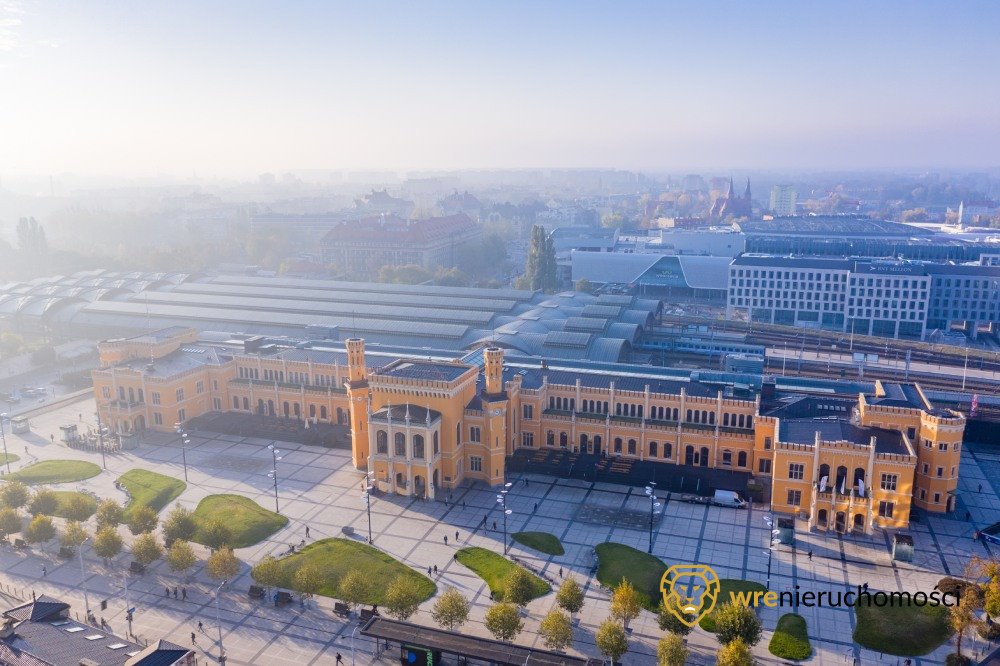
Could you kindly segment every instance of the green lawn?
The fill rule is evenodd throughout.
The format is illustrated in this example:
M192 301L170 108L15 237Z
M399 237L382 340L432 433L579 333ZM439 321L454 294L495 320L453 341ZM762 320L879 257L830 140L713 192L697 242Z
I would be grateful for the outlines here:
M457 560L462 564L472 570L487 583L496 599L502 599L504 585L507 578L514 569L519 566L502 556L489 550L478 547L461 548L457 553ZM531 576L533 585L532 599L540 597L551 592L551 587L545 581L529 572Z
M126 514L134 507L145 505L158 512L179 496L186 488L186 484L178 479L142 469L132 469L121 476L118 480L129 492L131 499L125 508Z
M205 497L200 501L193 514L195 519L200 525L215 519L223 521L233 533L233 542L229 545L234 548L242 548L259 543L287 525L288 518L263 508L251 499L239 495L219 494ZM199 543L205 542L197 533L193 540Z
M66 519L71 519L67 512L70 502L76 498L83 502L88 509L87 519L96 512L98 501L90 495L76 491L54 491L54 494L58 497L59 503L58 507L53 514L54 516Z
M513 540L525 546L550 555L563 555L565 551L561 542L556 536L545 532L519 532L512 535Z
M6 454L0 453L0 465L4 465L8 462L12 463L16 462L20 460L19 456L15 454Z
M29 485L42 485L75 482L91 478L101 473L101 468L97 465L89 462L73 460L48 460L34 463L11 475L7 478L15 478Z
M660 583L667 566L656 557L625 545L611 542L606 542L596 546L599 563L597 577L600 583L611 588L617 586L623 578L629 581L639 594L644 607L654 612L659 608L661 601Z
M716 604L716 609L725 604L731 602L731 593L763 591L768 590L765 586L757 582L739 579L720 579L720 592ZM699 622L699 626L706 631L715 633L715 615L714 611L709 614Z
M943 606L930 606L900 605L898 600L897 605L878 607L865 604L855 604L857 624L853 637L854 642L871 649L897 656L921 656L927 654L946 641L952 633L948 621L948 609Z
M324 583L318 594L339 599L337 585L351 569L360 569L368 574L376 583L371 598L364 600L366 604L384 605L386 587L400 575L415 580L422 594L422 601L431 598L437 591L436 585L428 578L376 548L357 541L340 538L330 538L317 541L279 560L282 571L282 588L295 589L293 583L295 572L306 563L312 563L322 571Z
M781 616L768 648L771 653L780 658L796 661L806 660L811 655L812 651L807 632L807 624L805 618L795 613L788 613Z

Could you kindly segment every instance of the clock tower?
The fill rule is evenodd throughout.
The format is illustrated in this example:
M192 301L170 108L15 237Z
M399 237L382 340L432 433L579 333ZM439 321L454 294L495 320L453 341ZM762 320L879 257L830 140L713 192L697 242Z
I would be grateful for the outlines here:
M356 469L366 469L368 465L369 451L368 417L369 409L369 388L364 350L364 340L359 338L346 339L346 345L348 357L348 380L345 385L350 403L349 407L351 428L352 454L352 461Z
M486 437L484 442L488 451L487 459L489 463L489 480L492 485L502 484L504 480L507 435L508 431L510 401L503 384L503 350L498 347L489 347L484 350L484 370L485 378L484 387L481 397L486 427Z

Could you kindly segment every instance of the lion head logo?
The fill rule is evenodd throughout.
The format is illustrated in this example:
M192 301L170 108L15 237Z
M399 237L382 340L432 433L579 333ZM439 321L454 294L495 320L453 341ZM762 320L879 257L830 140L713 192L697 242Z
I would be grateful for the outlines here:
M667 569L661 580L661 589L664 606L686 625L692 627L715 608L720 589L720 581L713 569L705 565L674 565Z

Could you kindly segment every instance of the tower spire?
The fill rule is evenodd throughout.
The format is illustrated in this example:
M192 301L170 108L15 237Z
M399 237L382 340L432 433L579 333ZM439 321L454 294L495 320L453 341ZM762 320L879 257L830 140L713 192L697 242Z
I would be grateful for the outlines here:
M747 177L747 182L744 197L748 202L749 200L750 202L751 198L750 179L748 178Z

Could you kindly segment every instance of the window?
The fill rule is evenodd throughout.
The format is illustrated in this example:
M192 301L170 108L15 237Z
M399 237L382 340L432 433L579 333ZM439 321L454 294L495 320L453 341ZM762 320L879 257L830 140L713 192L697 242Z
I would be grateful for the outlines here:
M770 450L772 446L772 438L770 437L765 437L764 440L764 449L766 450Z
M423 435L414 435L412 440L413 450L413 457L417 459L423 459L425 456L425 441Z
M771 474L771 460L766 458L759 461L759 472L763 474Z
M636 455L637 445L636 440L632 439L628 439L627 450L629 455Z
M947 451L948 449L948 443L946 442L939 442L938 447L939 451Z
M916 435L916 431L915 427L908 427L907 430L907 438L912 441L915 437Z
M219 387L218 384L218 380L213 380L213 389L214 391L218 391Z
M476 426L470 426L470 441L477 443L481 441L481 432L480 427Z
M892 518L894 510L894 503L886 501L879 501L878 515L881 517L886 518Z
M235 396L233 398L233 409L238 410L240 407L240 402L239 397Z
M796 463L791 463L789 466L789 479L796 480L802 480L804 477L804 464Z
M436 455L440 452L438 431L433 432L433 454Z
M936 471L936 475L939 479L943 477L944 468L940 466L938 466Z
M933 503L937 504L940 503L940 493L934 493L933 499Z
M568 448L568 434L565 432L561 432L559 438L559 444L561 448Z
M200 380L196 382L196 394L200 394L204 392L204 382Z
M622 451L622 439L620 438L615 438L614 443L614 453L618 453L619 455Z
M529 432L522 432L522 446L534 448L534 442L533 433Z
M787 494L787 504L793 506L801 506L801 500L802 490L789 490Z
M883 473L881 474L880 489L891 491L896 491L897 485L898 475Z
M738 452L737 465L740 467L746 467L748 458L747 457L747 452L743 451Z
M105 399L110 401L111 395L110 387L106 386L105 386L103 387L102 388L102 394L104 398ZM159 394L155 394L153 395L157 395ZM154 403L157 404L159 403Z
M522 408L523 419L529 420L533 419L533 406L528 404L524 404Z
M175 396L176 402L182 402L184 399L184 389L182 388L178 388L177 390L176 388Z
M732 450L724 450L722 456L722 464L728 466L732 465Z
M186 419L186 413L185 409L181 409L179 410L178 411L178 422L183 423Z
M156 405L160 405L161 404L161 400L160 393L158 392L152 392L151 394L152 404Z
M219 398L213 398L213 409L216 411L221 411L221 399Z
M470 456L470 471L475 472L482 472L482 457L476 456Z
M670 458L672 455L672 445L666 441L663 445L662 454L664 458Z
M405 434L398 432L394 434L394 455L399 456L406 456Z
M153 421L155 425L162 425L163 420L162 419L162 414L158 412L154 412L153 415Z
M649 458L653 458L657 457L658 447L657 442L653 441L649 443Z

